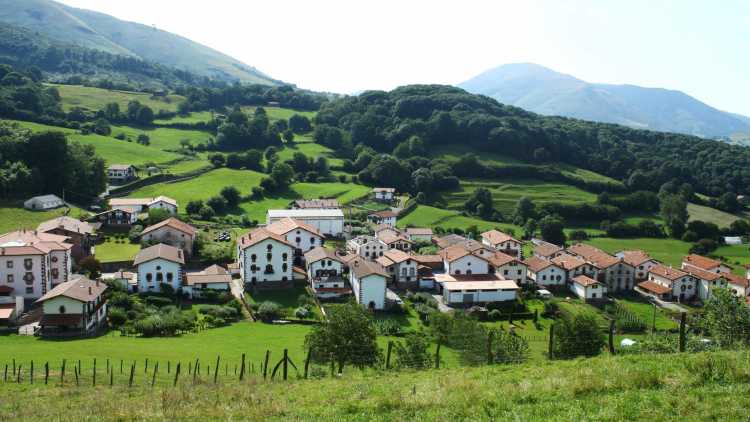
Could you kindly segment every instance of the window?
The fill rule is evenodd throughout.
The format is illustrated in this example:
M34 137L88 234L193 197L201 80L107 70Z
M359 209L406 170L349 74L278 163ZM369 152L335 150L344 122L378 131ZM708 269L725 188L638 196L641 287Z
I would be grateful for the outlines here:
M163 282L164 278L164 277L163 273L159 272L160 273L156 273L156 281L159 282Z
M522 270L518 269L520 270L517 270L517 274L520 275L522 275Z
M288 255L287 253L283 253L282 256L282 260L285 261L288 259Z
M33 287L27 287L26 289L26 293L29 294L33 294L34 292L34 291Z
M8 262L7 260L6 266L7 268L12 269L13 267L13 261L9 260Z
M33 274L34 273L29 272L25 273L25 274L23 278L27 285L31 285L33 282L35 278Z
M301 239L300 237L296 237L295 240L296 243L300 243Z
M33 263L32 259L26 258L28 259L24 259L24 267L28 270L29 270L33 267Z
M311 237L310 240L310 244L313 245L315 244L316 239L313 237Z
M285 263L283 264L282 265L282 271L285 272L287 271L288 267L289 266Z
M504 276L505 275L508 275L509 273L509 272L507 269L503 271Z
M461 271L459 270L455 270L454 273L456 275L460 275L461 273Z
M174 273L170 272L168 273L167 274L167 281L171 283L173 280L173 274Z
M59 314L64 314L66 313L66 309L65 306L60 306L59 309Z
M158 271L162 270L161 269L161 266L157 266L156 269Z
M59 259L55 256L54 255L51 259L51 262L56 263L58 260Z
M51 272L53 278L58 278L59 276L59 270L57 268L53 268Z
M254 262L257 260L257 256L256 254L252 254L251 257L251 261Z
M273 247L270 243L268 246L267 244L267 249L269 252L272 251Z
M146 276L147 281L150 283L153 281L153 275L152 273L148 273Z
M544 274L542 277L542 280L546 280L547 278L546 274L545 276Z
M7 283L13 283L14 281L14 275L12 274L8 274L7 277Z

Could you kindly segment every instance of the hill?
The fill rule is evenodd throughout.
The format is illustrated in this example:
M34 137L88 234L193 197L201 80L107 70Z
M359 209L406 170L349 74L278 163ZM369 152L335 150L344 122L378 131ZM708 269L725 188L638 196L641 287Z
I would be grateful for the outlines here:
M168 379L154 387L147 386L150 379L139 371L132 389L125 386L127 375L115 375L115 387L109 387L103 368L98 387L91 387L87 379L77 388L69 375L65 387L57 386L58 380L46 386L40 381L33 385L10 383L0 385L5 398L0 406L0 414L7 420L56 419L61 420L142 419L365 420L746 420L750 371L746 363L749 354L745 351L689 355L647 355L536 363L517 366L498 366L425 371L348 373L341 378L326 377L322 379L267 382L252 374L242 382L226 380L222 371L217 386L205 374L192 385L186 372L174 389ZM32 396L36 405L27 405Z
M503 103L516 106L544 115L556 115L603 122L621 124L637 128L682 133L705 137L720 137L750 131L750 119L716 109L682 92L658 88L647 88L631 85L593 84L535 64L522 63L504 65L487 71L458 85L470 92L489 96Z
M180 36L149 26L120 20L105 14L71 7L49 0L0 0L0 22L26 28L46 36L58 42L98 50L117 55L138 58L171 67L188 71L199 75L223 80L274 85L279 83L256 69L229 56Z

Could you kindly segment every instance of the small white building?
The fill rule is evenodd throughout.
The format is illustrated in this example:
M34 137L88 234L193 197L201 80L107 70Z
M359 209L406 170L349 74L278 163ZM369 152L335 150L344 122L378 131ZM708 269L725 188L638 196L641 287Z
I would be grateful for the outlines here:
M181 249L165 244L158 244L153 246L143 249L135 256L134 264L137 268L138 280L138 292L142 293L151 292L161 292L161 285L164 284L170 285L175 291L179 291L182 287L183 269L185 262L184 255Z
M665 300L677 300L681 302L692 299L697 293L697 289L695 280L689 273L660 264L651 268L648 281L637 284L640 288Z
M240 270L241 278L245 284L255 287L284 287L293 281L293 261L295 246L288 242L285 237L275 234L263 228L257 228L237 240L237 260Z
M512 301L516 301L519 288L515 281L503 279L494 275L481 275L477 276L469 275L460 275L438 274L435 278L437 283L442 286L443 301L448 305L462 305L469 306L473 304L481 304Z
M522 242L505 233L495 230L491 230L481 234L482 243L496 250L519 259L522 259Z
M490 263L495 274L500 277L507 280L512 280L518 284L523 284L527 282L527 274L528 268L526 264L522 261L513 256L508 255L502 252L496 252L488 257Z
M226 269L218 265L212 265L199 272L186 273L185 278L185 283L182 289L189 297L196 298L205 297L205 292L209 291L224 292L231 292L231 287L232 277Z
M397 230L381 230L377 232L376 237L382 242L386 245L387 249L395 249L407 252L412 250L413 243L406 235L401 232Z
M390 227L394 227L396 226L398 214L396 212L389 210L385 210L372 213L368 215L367 219L371 222L378 225L384 225Z
M456 244L440 251L440 255L443 260L443 266L447 274L455 275L490 274L490 265L487 258L471 253L461 245Z
M374 236L366 235L361 235L347 241L347 251L352 254L360 256L364 258L374 260L384 254L389 248L384 242Z
M553 262L548 260L542 259L536 256L533 256L526 259L524 262L527 266L528 271L527 272L528 278L539 286L549 287L550 286L563 286L567 283L566 274L566 270Z
M103 294L107 288L106 284L83 277L79 277L73 280L62 283L36 301L42 305L43 314L40 323L42 336L85 336L93 334L106 324L107 318L107 304Z
M322 235L334 237L339 237L343 236L344 220L343 212L339 209L292 209L290 210L268 210L267 213L266 225L270 225L283 219L290 218L311 226L315 228Z
M385 308L386 294L386 287L388 275L386 271L377 263L365 260L360 258L356 258L349 263L350 284L357 302L372 310L381 310Z
M151 209L163 209L173 215L176 215L178 211L178 204L176 200L165 196L159 196L155 198L113 198L109 200L109 205L112 210L121 210L131 214L131 223L135 222L139 214L148 212Z
M607 292L607 289L605 285L585 275L578 275L572 279L572 282L569 287L574 294L585 301L593 300L595 301L604 299Z
M294 264L299 266L303 265L304 254L309 251L315 248L323 245L324 237L317 228L301 221L290 218L284 218L267 226L266 230L283 237L291 244L295 246L294 257Z
M377 187L373 189L374 199L381 201L393 201L395 194L395 189L393 188Z
M141 239L148 242L157 242L173 246L182 249L187 256L191 256L193 252L193 247L197 234L197 229L194 227L173 217L167 219L153 225L146 227L141 233Z
M431 242L433 237L433 230L430 228L421 228L412 227L404 229L408 238L413 242Z
M107 172L108 178L110 183L115 184L121 184L137 178L136 172L136 168L132 165L124 164L112 164L107 168Z
M383 256L376 259L376 262L384 268L390 276L391 280L397 284L407 286L411 285L416 286L418 282L418 272L417 274L418 262L412 256L407 253L397 249L394 249L386 251Z
M723 274L727 281L727 286L732 293L736 296L747 299L750 294L750 279L748 278L730 273Z
M712 295L714 290L718 288L727 288L727 279L723 276L727 273L717 273L708 271L693 267L689 267L685 270L694 278L696 284L698 297L703 301L708 300Z
M24 202L24 208L31 210L36 210L40 211L53 209L65 206L64 200L55 195L50 194L48 195L35 196Z
M564 251L563 247L541 240L537 239L533 239L532 242L535 246L533 251L533 255L538 258L549 260L553 259Z
M337 297L352 293L351 289L346 286L346 282L343 277L344 271L344 262L333 250L322 247L317 247L305 253L305 259L307 270L307 277L313 290L319 298L330 298Z
M659 264L659 262L649 256L646 252L639 250L633 250L631 251L624 251L618 252L615 256L622 259L626 263L634 268L635 280L637 282L647 280L649 271L655 266Z
M100 278L103 281L107 281L114 282L118 284L129 292L136 292L138 288L138 281L137 273L132 272L128 271L120 270L113 273L103 273Z

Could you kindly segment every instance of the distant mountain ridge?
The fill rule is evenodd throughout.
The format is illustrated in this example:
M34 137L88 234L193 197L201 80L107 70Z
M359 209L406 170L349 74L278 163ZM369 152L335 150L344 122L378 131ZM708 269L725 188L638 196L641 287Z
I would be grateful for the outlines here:
M621 124L637 128L682 133L705 137L728 137L737 133L750 132L750 118L718 110L680 91L657 88L647 88L631 85L594 84L552 70L536 64L522 63L504 65L487 71L457 86L470 92L489 96L503 103L516 106L544 115L556 115L603 122Z
M2 22L36 31L57 41L127 56L132 56L167 66L185 70L200 75L224 80L273 85L280 83L262 72L229 56L180 36L152 27L136 23L123 21L102 13L70 7L50 0L0 0L0 22Z

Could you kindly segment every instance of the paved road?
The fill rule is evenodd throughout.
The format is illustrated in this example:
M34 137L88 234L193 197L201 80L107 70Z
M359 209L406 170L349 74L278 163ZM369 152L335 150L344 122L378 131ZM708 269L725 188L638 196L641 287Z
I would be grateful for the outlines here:
M436 300L438 304L438 310L443 313L448 313L453 311L453 308L450 307L443 303L443 296L438 294L433 294L435 295L432 295Z

